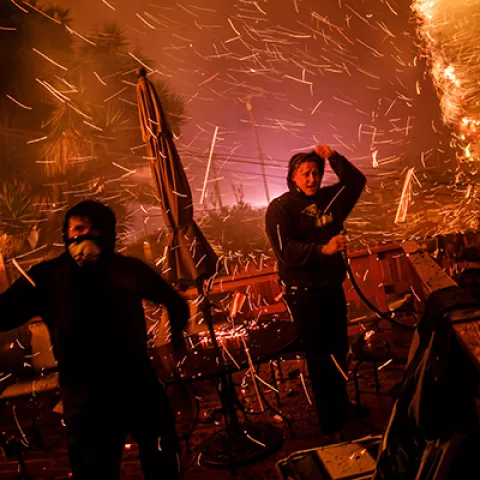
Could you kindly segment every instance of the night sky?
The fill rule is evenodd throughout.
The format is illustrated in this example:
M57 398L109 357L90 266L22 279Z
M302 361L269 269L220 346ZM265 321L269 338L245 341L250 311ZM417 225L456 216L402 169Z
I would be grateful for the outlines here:
M285 167L292 153L310 149L318 142L327 143L349 158L366 173L373 188L385 181L395 181L400 196L405 170L414 166L420 171L433 168L442 169L451 162L452 154L448 147L449 132L442 124L439 105L415 29L415 21L408 1L377 1L331 0L323 2L302 0L248 1L190 0L186 2L143 0L130 1L110 0L63 0L60 5L71 8L74 29L85 34L107 22L119 23L133 43L152 62L151 66L161 80L166 81L186 100L188 117L177 142L197 200L202 188L210 144L216 125L220 128L215 151L223 202L234 202L231 184L243 184L246 201L255 205L266 204L260 173L259 159L249 116L244 103L246 96L251 97L261 149L266 163L270 196L275 198L285 190Z

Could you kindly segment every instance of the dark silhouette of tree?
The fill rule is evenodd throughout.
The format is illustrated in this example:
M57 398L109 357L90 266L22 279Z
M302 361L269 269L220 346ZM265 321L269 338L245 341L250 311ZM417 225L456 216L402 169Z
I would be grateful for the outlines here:
M141 143L135 91L137 60L151 62L139 52L129 55L130 46L123 30L116 25L110 24L80 39L72 34L72 20L70 11L61 7L44 7L32 2L17 6L10 2L2 2L0 9L0 23L12 30L0 30L0 41L8 47L0 60L2 75L0 82L0 107L2 114L0 125L0 185L7 192L17 189L31 196L31 202L18 204L18 216L4 203L13 196L0 195L0 233L10 234L6 227L9 214L14 225L18 218L28 218L24 234L28 234L35 225L31 218L37 218L41 225L40 242L50 243L59 240L61 219L68 206L86 197L106 201L116 212L121 225L128 226L127 214L132 203L137 200L136 183L132 174L136 168L146 165L141 154L133 155L131 149ZM157 90L166 110L173 129L178 132L185 114L183 101L164 83L156 82ZM147 196L153 204L156 198ZM137 187L143 193L144 187Z

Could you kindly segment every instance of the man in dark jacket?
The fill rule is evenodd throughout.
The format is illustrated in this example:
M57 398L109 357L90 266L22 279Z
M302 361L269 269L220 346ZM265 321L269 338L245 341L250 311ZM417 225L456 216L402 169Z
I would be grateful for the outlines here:
M149 267L141 261L114 253L116 217L111 209L98 202L84 200L67 212L63 231L66 245L66 253L32 267L25 278L20 276L0 298L0 330L9 330L20 326L36 316L42 317L49 330L58 368L71 468L75 480L119 479L122 453L126 435L130 434L137 443L145 479L178 479L178 444L175 431L174 416L163 387L158 380L147 350L147 331L142 303L144 299L164 304L170 314L172 339L179 339L189 316L188 306L178 293Z
M268 208L266 216L266 231L277 259L280 279L286 290L285 299L293 319L298 326L304 347L319 420L325 434L329 434L342 429L346 421L348 402L345 379L341 371L345 370L348 351L347 318L346 302L342 285L346 275L342 253L346 251L347 240L343 232L343 223L358 199L366 181L365 176L345 158L325 145L317 145L313 152L296 154L290 160L287 180L289 191L272 201ZM326 159L341 182L320 188Z

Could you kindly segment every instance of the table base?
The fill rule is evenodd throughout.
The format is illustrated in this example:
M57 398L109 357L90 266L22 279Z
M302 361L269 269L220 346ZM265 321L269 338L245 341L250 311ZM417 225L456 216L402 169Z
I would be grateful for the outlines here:
M278 427L262 422L246 422L238 425L238 431L230 434L226 429L219 431L206 440L205 446L200 459L201 465L217 468L230 468L245 465L256 461L268 455L274 450L280 446L283 440L283 436L281 431Z

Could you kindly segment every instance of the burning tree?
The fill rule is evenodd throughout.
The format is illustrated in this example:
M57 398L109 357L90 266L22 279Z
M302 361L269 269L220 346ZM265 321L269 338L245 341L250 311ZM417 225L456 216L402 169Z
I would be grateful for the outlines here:
M461 200L445 207L442 213L452 231L480 228L478 182L480 178L480 108L480 90L478 81L479 67L478 19L480 14L480 2L476 0L465 2L458 0L417 0L411 5L418 18L418 34L423 41L424 55L428 60L431 74L440 101L444 123L452 129L452 145L457 149L457 163L455 173L448 187L462 195Z

